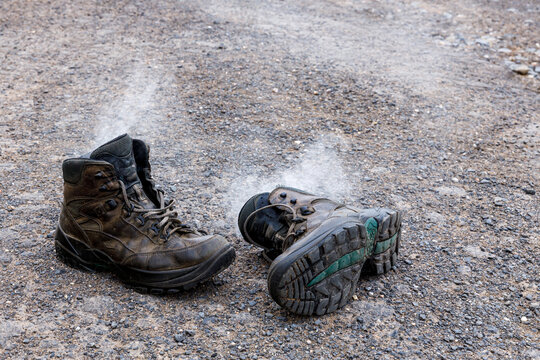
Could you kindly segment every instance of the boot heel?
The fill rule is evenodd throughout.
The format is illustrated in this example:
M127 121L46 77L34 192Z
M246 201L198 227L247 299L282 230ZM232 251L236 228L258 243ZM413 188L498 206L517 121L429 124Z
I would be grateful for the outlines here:
M399 247L401 232L401 213L397 211L388 210L386 216L382 219L378 219L380 222L378 238L374 248L373 255L367 259L364 266L363 273L380 275L388 272L397 266L397 258L399 251Z
M106 270L106 266L103 264L85 260L77 254L89 254L87 249L84 249L82 244L76 240L72 239L68 236L58 227L55 236L55 249L57 257L60 261L71 267L91 272L96 272Z
M397 258L399 251L399 244L400 240L401 230L399 230L394 236L389 239L376 243L376 251L377 249L377 245L384 244L387 242L389 243L386 245L390 247L385 250L375 254L370 258L366 260L363 271L368 274L374 274L379 275L384 274L388 272L397 266Z

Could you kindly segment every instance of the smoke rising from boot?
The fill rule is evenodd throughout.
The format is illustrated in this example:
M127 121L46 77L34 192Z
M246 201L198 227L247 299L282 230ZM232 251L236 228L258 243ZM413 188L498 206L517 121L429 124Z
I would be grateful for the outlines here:
M243 204L252 196L258 193L269 192L278 186L285 186L297 188L319 195L338 200L343 200L351 196L352 186L348 180L349 176L343 166L337 148L337 144L346 145L344 139L334 135L326 135L304 149L298 159L286 163L279 169L271 173L265 170L244 169L244 173L232 183L227 194L226 199L230 204L227 216L231 223L236 223L236 219Z
M126 80L126 88L123 95L113 101L102 109L101 113L98 118L95 130L94 143L90 146L95 147L104 143L124 133L129 133L136 136L145 135L146 139L153 129L158 122L155 115L151 112L155 108L154 100L160 76L153 71L150 71L141 67L132 73Z

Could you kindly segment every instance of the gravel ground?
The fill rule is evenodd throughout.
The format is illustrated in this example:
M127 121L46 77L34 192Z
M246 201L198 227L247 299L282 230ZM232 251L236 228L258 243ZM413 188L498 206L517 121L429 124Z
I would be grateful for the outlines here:
M538 109L540 83L539 4L525 0L383 1L314 0L310 1L28 1L0 1L0 7L0 358L346 359L367 358L390 359L540 359L539 223L540 121ZM213 281L178 296L146 296L124 287L113 275L84 273L67 267L55 258L52 240L62 198L61 160L87 151L124 130L151 143L154 176L166 192L181 203L183 216L194 224L226 236L236 247L238 260ZM241 241L234 220L240 205L255 191L269 190L278 183L298 186L340 198L355 206L389 206L405 211L399 267L385 276L361 279L354 301L336 313L321 317L292 317L271 301L266 289L267 264L255 248Z

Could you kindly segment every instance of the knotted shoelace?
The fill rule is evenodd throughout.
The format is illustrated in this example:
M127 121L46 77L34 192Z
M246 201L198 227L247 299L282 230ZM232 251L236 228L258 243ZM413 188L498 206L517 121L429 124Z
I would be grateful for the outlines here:
M195 233L196 231L188 225L183 223L178 217L178 213L174 209L174 200L169 201L166 203L163 197L163 191L157 189L158 199L160 203L159 208L151 209L145 208L136 201L130 200L123 182L118 180L127 209L129 213L133 212L139 214L137 218L143 226L148 220L157 220L158 222L153 224L151 228L155 233L165 240L167 240L174 232L183 233ZM198 231L203 233L205 231Z

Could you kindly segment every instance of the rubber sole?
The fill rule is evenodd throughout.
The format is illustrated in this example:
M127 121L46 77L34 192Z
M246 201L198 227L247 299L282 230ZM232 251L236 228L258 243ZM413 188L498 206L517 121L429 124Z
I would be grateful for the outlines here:
M323 315L334 311L346 305L352 297L364 266L373 267L378 274L386 273L396 265L401 228L401 214L396 211L384 209L363 223L341 219L322 225L318 231L313 232L275 259L269 270L268 281L269 294L282 307L296 314L303 315Z
M188 290L210 279L231 265L235 258L235 250L231 245L215 256L196 266L172 271L150 271L131 268L114 262L110 257L98 250L90 248L85 244L67 235L58 226L55 236L55 247L57 258L64 263L74 268L91 272L110 272L116 274L125 285L142 293L159 294L172 294L184 290Z

